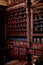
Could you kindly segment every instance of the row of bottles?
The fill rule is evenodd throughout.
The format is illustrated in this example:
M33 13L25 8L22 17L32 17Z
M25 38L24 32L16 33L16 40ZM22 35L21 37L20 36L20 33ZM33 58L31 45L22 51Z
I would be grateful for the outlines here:
M15 36L27 36L27 32L8 32L7 35L10 36L14 37Z
M39 42L43 43L43 37L34 37L33 40L34 43L41 43Z
M20 23L19 22L17 23L10 24L6 27L11 28L17 28L21 27L22 28L28 26L26 25L27 23L26 22Z
M14 36L16 37L12 36L7 36L7 40L11 40L18 41L27 41L27 36Z

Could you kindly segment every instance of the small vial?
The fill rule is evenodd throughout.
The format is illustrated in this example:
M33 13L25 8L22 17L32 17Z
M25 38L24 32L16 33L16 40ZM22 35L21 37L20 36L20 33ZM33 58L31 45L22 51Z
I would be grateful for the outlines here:
M41 38L41 42L43 43L43 38Z
M41 30L42 32L42 27Z
M36 38L34 38L34 42L36 42Z
M37 28L35 28L35 31L37 31Z
M40 38L37 38L37 42L40 42Z

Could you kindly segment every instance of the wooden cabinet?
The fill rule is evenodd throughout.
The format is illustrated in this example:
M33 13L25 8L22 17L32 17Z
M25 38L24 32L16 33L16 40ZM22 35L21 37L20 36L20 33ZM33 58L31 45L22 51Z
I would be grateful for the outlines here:
M43 7L42 3L38 3L37 6L34 6L33 4L33 17L32 15L33 19L33 33L32 42L35 43L43 43ZM38 5L39 5L39 6L38 7ZM34 7L35 7L35 8L34 9Z
M30 23L28 15L28 9L26 5L27 5L27 1L23 0L20 1L24 1L20 4L21 3L11 6L13 7L8 7L6 11L6 15L7 13L6 18L6 33L7 31L6 37L7 39L5 40L9 40L18 41L22 43L22 42L27 41L29 47L29 31L30 33L29 26L29 21ZM18 1L19 3L19 0ZM16 1L15 0L15 2L16 2Z
M30 52L34 55L34 53L37 57L37 55L41 55L42 51L40 50L43 49L43 6L41 2L39 2L35 4L35 2L34 2L31 9L31 46L30 50L31 48Z

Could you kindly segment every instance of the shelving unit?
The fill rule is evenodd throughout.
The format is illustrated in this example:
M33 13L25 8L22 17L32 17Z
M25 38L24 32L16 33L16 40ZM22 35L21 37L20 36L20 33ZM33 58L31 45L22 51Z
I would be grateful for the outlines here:
M43 49L43 2L39 2L39 1L37 1L32 4L32 8L31 8L31 50L30 49L31 53L36 56L38 56L41 55L42 52L41 49ZM41 48L39 49L39 48ZM36 3L37 2L37 3Z
M7 34L7 39L8 39L11 40L9 39L13 40L17 40L15 41L19 40L20 41L27 40L27 35L26 37L27 33L27 24L26 17L27 19L26 10L24 7L20 7L22 8L14 9L16 10L10 12L9 11L10 15L8 15L8 21L7 25L8 25L7 29L8 33L7 31L8 36ZM12 14L12 12L13 12L13 13Z
M14 0L16 2L16 4L14 3L13 6L10 5L7 9L6 11L6 42L8 44L8 46L11 46L9 48L12 48L13 50L11 51L11 54L14 54L14 55L12 55L14 59L14 55L16 55L15 57L19 55L19 56L21 56L21 58L23 58L23 56L25 56L26 53L26 47L29 47L30 46L30 42L29 42L29 32L31 31L29 29L30 26L29 26L29 23L30 23L29 16L28 16L30 11L28 11L27 0L18 0L18 3ZM13 3L13 2L12 2ZM19 3L19 4L18 4ZM20 57L19 58L20 58Z
M43 8L39 7L41 8L36 8L38 12L39 10L39 12L33 14L34 18L33 16L33 31L34 37L33 35L34 38L36 37L36 43L41 43L39 42L43 43ZM35 41L35 38L34 41L33 42ZM36 35L35 36L35 34L36 34Z

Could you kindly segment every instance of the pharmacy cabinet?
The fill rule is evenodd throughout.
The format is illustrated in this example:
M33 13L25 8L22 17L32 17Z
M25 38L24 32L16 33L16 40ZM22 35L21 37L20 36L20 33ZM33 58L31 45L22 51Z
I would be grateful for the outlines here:
M26 49L20 47L25 47L25 48L30 46L30 42L29 41L30 38L29 38L30 35L29 35L30 31L29 28L30 28L29 22L30 23L30 20L29 20L30 19L29 16L28 17L30 11L29 11L29 8L27 4L27 0L20 0L20 1L19 0L16 2L16 1L14 1L15 2L13 5L13 6L10 6L6 9L6 42L9 45L9 44L13 44L13 46L12 47L13 47L15 52L14 54L16 55L17 54L18 55L19 53L18 53L18 47L20 51L19 52L20 52L20 55L22 54L23 55L25 54ZM24 53L21 53L21 51ZM17 51L15 51L16 49ZM20 2L22 2L20 3ZM15 48L17 48L15 49ZM18 3L17 3L18 2ZM16 4L15 3L16 3ZM19 3L19 4L18 4ZM15 5L14 4L15 4ZM24 50L23 49L24 49ZM23 50L23 51L22 51ZM13 53L13 52L12 52Z
M33 14L33 42L40 43L40 42L43 43L43 7L38 7L40 8L36 8L36 10Z
M41 2L38 2L38 3L33 5L31 9L31 19L33 20L31 21L31 29L33 30L31 31L32 33L31 33L31 38L32 39L31 42L33 43L31 44L32 48L40 49L39 48L42 49L43 48L43 2L41 3ZM33 54L35 53L36 55L41 54L41 51L40 50L39 51L36 50L36 51L34 49ZM35 51L35 52L34 52Z

